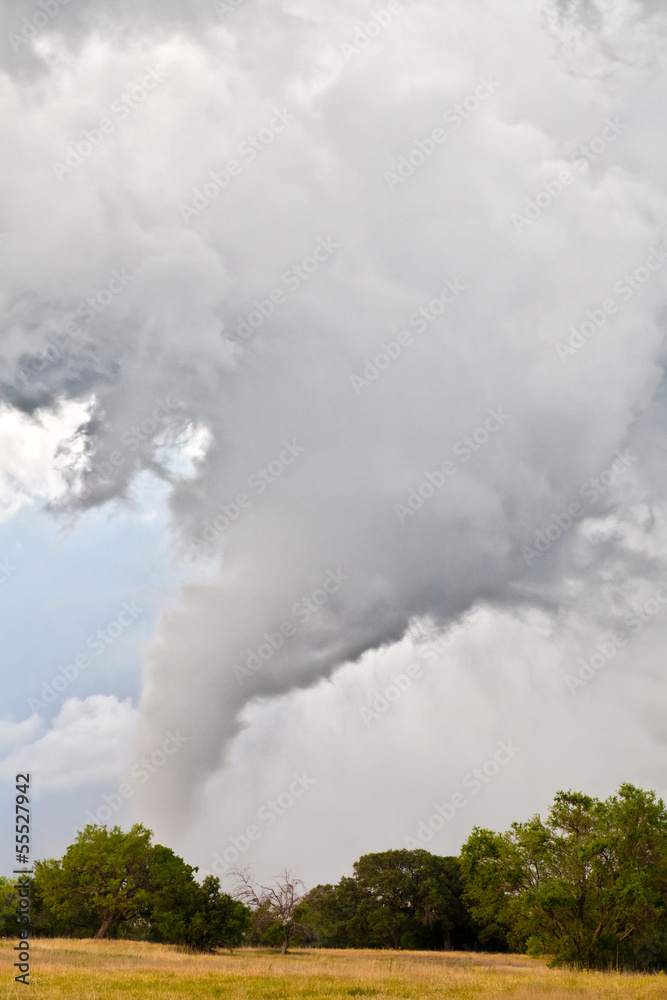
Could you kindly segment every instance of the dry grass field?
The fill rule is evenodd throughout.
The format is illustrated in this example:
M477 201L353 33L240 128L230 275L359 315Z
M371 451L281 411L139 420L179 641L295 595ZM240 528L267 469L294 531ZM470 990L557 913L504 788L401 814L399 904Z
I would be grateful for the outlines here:
M574 973L548 969L544 961L516 955L485 955L461 953L296 950L284 957L274 951L241 949L232 955L198 956L180 952L177 948L143 943L62 939L37 941L32 945L31 992L14 982L12 941L0 941L5 969L0 998L22 996L51 1000L184 1000L191 998L234 998L238 1000L308 998L405 998L411 1000L452 997L458 1000L559 1000L572 997L578 1000L654 1000L667 997L667 976Z

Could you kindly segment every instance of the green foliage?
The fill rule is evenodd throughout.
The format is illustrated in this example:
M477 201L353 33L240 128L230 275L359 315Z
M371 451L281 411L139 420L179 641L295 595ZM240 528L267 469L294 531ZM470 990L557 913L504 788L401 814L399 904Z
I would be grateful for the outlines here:
M531 957L538 958L548 953L545 943L539 936L531 935L526 942L525 953Z
M195 950L210 951L218 947L232 948L242 943L251 923L251 912L243 903L221 892L219 878L207 875L201 886L197 886L195 905L186 927L184 943Z
M301 921L304 927L302 933L303 943L316 943L323 947L338 948L355 947L351 942L354 938L351 927L351 922L356 915L361 902L361 891L355 878L343 877L337 885L318 885L307 893L301 905Z
M200 951L210 951L217 947L233 947L241 942L250 922L250 912L243 904L220 892L219 879L209 875L200 886L193 877L197 869L188 865L169 848L151 844L151 832L139 824L125 833L117 827L88 826L79 834L62 859L37 862L33 888L34 929L41 934L83 937L122 937L178 944Z
M19 911L18 907L19 899L16 882L0 875L0 937L16 937L21 926L18 922L17 918Z
M354 865L355 877L361 893L361 902L356 919L365 925L372 937L379 939L386 948L451 947L451 932L464 915L460 901L461 889L459 864L457 859L434 856L424 849L410 850L403 849L365 855Z
M106 827L89 825L77 835L77 839L68 849L61 861L52 860L35 863L36 892L41 902L41 907L54 926L66 924L76 936L88 936L93 926L98 925L93 937L101 938L120 925L139 916L146 905L147 894L152 886L150 866L151 857L150 832L138 823L126 834L118 826L109 831Z
M142 908L142 917L148 922L149 930L146 936L153 941L167 943L190 944L188 932L189 923L197 910L199 901L199 887L194 878L195 869L176 856L172 850L161 845L154 845L149 862L150 882L150 890Z
M342 879L337 886L317 886L304 899L304 922L310 925L318 942L322 945L344 947L377 947L426 949L459 947L475 936L461 898L463 889L458 859L433 856L427 850L395 850L365 855L354 864L354 877Z
M603 802L580 793L559 791L544 823L538 815L525 823L515 823L505 835L476 829L461 850L461 864L473 915L482 925L494 922L505 928L514 947L530 938L554 956L554 964L567 964L581 968L637 967L642 943L656 938L667 918L667 812L653 794L624 783L617 794ZM660 964L660 948L655 948L651 964Z

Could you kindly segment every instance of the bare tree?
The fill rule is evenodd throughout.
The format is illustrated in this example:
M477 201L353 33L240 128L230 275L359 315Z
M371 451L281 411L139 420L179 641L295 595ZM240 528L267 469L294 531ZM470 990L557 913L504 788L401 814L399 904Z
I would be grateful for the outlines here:
M282 928L281 954L286 954L290 942L300 929L300 925L294 920L294 914L304 895L303 890L305 886L302 880L293 877L287 869L280 876L276 876L274 884L269 886L254 883L249 869L236 869L234 873L237 877L236 896L254 911L258 925L263 930L279 922Z

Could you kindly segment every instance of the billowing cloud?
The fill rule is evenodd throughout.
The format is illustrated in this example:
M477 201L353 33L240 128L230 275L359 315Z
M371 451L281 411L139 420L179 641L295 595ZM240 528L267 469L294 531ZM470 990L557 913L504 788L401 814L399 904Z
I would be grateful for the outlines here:
M32 772L34 789L40 794L48 792L68 792L86 785L100 785L115 779L125 761L128 742L135 734L137 713L128 699L122 703L114 696L93 695L83 699L71 698L66 701L48 731L41 736L35 719L16 727L15 736L25 737L0 764L0 777L12 783L16 772Z
M19 509L37 499L57 500L66 490L65 470L77 452L77 447L68 448L79 427L87 421L87 407L80 403L68 403L42 412L38 411L29 417L9 407L0 410L0 523L11 519Z
M532 608L558 619L577 610L593 633L616 622L663 574L664 436L665 158L654 137L665 92L663 12L648 4L547 4L542 11L501 0L444 10L433 0L375 7L329 1L246 2L228 14L198 5L189 24L179 5L123 7L111 34L101 7L61 13L15 55L6 84L7 119L22 129L6 179L13 199L6 213L3 382L7 402L25 414L92 397L90 418L79 434L89 470L60 503L68 511L120 497L139 470L150 469L171 482L175 557L221 557L218 575L185 588L179 607L166 611L146 663L137 752L150 751L168 728L181 727L193 740L146 788L143 809L173 831L219 766L254 702L309 687L371 651L400 641L413 617L426 617L441 631L473 605L520 617ZM182 479L164 459L164 449L184 435L199 435L192 477ZM488 713L502 718L510 697L501 691Z

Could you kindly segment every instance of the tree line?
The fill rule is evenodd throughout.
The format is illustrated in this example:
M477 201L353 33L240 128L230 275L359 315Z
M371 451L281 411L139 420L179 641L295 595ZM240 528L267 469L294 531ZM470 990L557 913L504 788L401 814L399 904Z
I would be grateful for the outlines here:
M290 945L315 947L511 951L550 956L553 964L590 969L667 970L667 810L654 794L624 783L616 794L603 801L577 792L558 792L545 820L535 816L503 833L475 827L457 857L440 857L422 849L391 850L363 855L337 884L317 885L309 891L287 871L268 885L257 885L248 870L238 870L234 896L221 891L218 878L210 875L197 882L196 871L168 848L152 842L152 833L140 824L125 833L119 827L86 826L60 860L37 861L31 881L32 931L35 935L133 939L175 944L202 952L245 945L279 947L284 953ZM17 932L18 893L15 881L0 878L0 934L12 937Z

